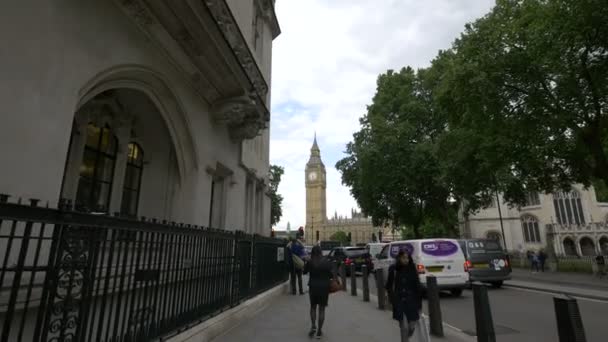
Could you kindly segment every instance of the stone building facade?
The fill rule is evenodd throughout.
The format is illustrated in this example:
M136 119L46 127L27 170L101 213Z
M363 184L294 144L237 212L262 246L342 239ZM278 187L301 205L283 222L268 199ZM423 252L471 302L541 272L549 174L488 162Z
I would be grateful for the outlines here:
M135 0L51 1L23 0L4 2L0 5L0 35L4 48L0 55L0 99L3 109L0 119L0 154L2 161L0 172L0 192L56 204L60 198L71 200L79 210L156 218L226 229L242 229L252 233L270 235L270 199L268 195L270 96L272 42L280 33L273 0L232 0L164 1Z
M601 253L608 253L608 203L599 202L593 187L586 189L581 184L574 184L570 192L559 192L551 194L541 194L535 193L529 194L526 205L520 208L511 208L505 204L500 195L500 212L495 199L487 208L467 217L460 213L460 229L463 237L482 238L493 238L501 240L501 215L506 243L506 248L511 251L518 251L537 250L551 246L557 255L570 255L589 256Z
M321 159L320 150L315 136L309 160L306 165L305 170L306 202L306 215L305 238L307 244L315 244L321 241L328 241L334 233L341 231L351 235L351 245L371 242L373 235L384 240L388 237L392 235L389 229L374 226L371 218L353 210L350 218L338 216L336 213L332 218L328 219L327 215L326 196L326 171L325 166Z

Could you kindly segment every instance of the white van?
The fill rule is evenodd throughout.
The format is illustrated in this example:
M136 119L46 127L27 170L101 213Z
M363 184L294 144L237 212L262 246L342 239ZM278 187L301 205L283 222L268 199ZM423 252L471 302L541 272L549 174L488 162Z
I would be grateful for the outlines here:
M459 296L467 285L469 279L469 275L465 270L465 256L457 240L453 239L422 239L420 240L414 240L394 241L383 247L382 251L377 256L376 269L384 268L384 276L386 281L389 266L393 264L398 253L402 250L406 251L410 253L418 271L423 288L426 287L426 279L428 275L436 276L439 289L450 290L453 296Z
M371 257L372 262L374 266L374 269L377 268L377 261L378 263L377 255L381 253L383 247L387 245L387 243L367 243L366 248Z

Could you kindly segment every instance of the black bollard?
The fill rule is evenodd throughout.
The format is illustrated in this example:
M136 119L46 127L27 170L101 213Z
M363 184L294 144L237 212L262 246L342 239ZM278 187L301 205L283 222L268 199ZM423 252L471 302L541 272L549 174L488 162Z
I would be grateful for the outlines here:
M385 291L383 274L384 270L382 269L378 269L375 274L376 278L376 282L378 301L378 308L381 310L385 310Z
M487 290L486 286L480 283L473 283L472 287L473 289L474 301L475 315L477 339L478 342L496 342L496 340L493 322Z
M356 267L354 263L351 263L350 268L351 288L351 295L353 296L357 296L357 292L356 275Z
M366 265L362 265L362 282L363 298L364 302L368 302L370 301L369 292L369 280L368 282L369 271Z
M582 321L578 306L576 299L566 296L554 297L554 304L557 322L559 341L562 342L586 342L586 338Z
M344 264L340 264L339 270L340 272L341 281L342 291L346 291L347 290L346 283L346 271L345 266Z
M439 337L443 337L444 335L442 320L439 291L437 283L437 278L433 276L427 276L426 280L427 286L428 310L429 316L430 334Z

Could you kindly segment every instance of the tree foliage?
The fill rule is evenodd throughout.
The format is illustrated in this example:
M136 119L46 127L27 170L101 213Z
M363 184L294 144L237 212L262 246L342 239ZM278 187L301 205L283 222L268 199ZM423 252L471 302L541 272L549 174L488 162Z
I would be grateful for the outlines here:
M285 173L283 167L275 165L270 165L270 172L271 176L270 183L271 212L271 226L273 226L281 220L282 214L282 206L283 196L278 193L278 187L280 183L282 175Z
M608 3L603 0L497 0L496 6L485 16L466 26L463 33L448 50L440 52L429 68L417 70L407 67L398 72L389 71L378 78L377 91L361 121L361 128L347 146L346 157L337 163L344 184L351 188L351 192L365 213L372 216L376 224L389 222L398 227L404 227L404 234L413 237L448 233L456 225L453 199L468 212L484 207L498 190L511 205L523 205L529 192L552 192L570 187L574 183L598 185L598 194L604 197L608 176Z
M608 180L607 136L608 124L608 2L600 0L500 0L489 14L466 27L465 31L452 47L450 65L435 93L437 100L450 115L449 130L442 138L441 155L456 193L468 200L472 210L482 202L480 198L498 188L512 204L523 204L527 192L539 190L549 192L562 188L567 189L575 182L590 185L593 179Z
M342 245L346 245L350 244L350 241L348 235L343 231L338 231L330 236L330 240L333 241L337 241L341 243Z
M346 152L347 156L335 165L342 174L342 182L349 187L362 210L373 218L376 225L387 223L412 229L414 236L421 237L419 228L427 217L434 217L443 223L448 223L450 189L443 179L440 163L435 152L437 139L446 129L446 117L434 107L430 89L434 76L432 70L422 70L416 71L408 67L396 72L391 70L379 76L377 83L377 92L368 108L367 114L361 119L361 130L354 135L354 141L348 144Z

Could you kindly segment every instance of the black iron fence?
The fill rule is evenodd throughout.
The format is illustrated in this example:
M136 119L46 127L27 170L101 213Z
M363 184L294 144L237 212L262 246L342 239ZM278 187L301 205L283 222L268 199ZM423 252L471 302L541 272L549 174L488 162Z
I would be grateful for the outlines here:
M255 235L145 219L131 220L117 217L99 216L72 211L63 206L58 209L36 207L36 200L29 205L7 203L6 196L1 196L0 202L0 341L145 341L169 334L183 327L206 319L286 280L287 275L283 257L285 245L284 241Z
M578 256L561 255L547 258L544 266L548 269L552 266L554 271L563 272L596 273L597 269L597 263L596 256ZM513 253L510 256L511 263L513 267L528 268L529 270L532 266L530 261L525 254ZM608 264L608 256L602 256L605 264Z

